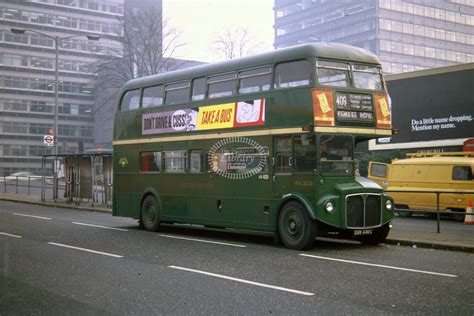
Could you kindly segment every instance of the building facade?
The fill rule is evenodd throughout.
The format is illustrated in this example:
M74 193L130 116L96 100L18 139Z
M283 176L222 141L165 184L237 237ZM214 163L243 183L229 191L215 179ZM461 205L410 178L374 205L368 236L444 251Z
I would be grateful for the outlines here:
M275 0L274 12L275 16L275 48L285 47L307 42L339 42L364 48L373 52L381 59L385 73L397 73L474 62L474 0L326 0Z
M57 148L59 154L76 153L94 146L95 64L98 57L117 47L117 40L121 32L117 18L123 15L124 9L123 0L83 0L79 1L67 0L2 0L0 6L0 176L20 171L40 172L41 164L41 155L53 153L53 148L45 143L45 135L54 134L55 120L55 44L54 37L58 38L58 73L57 132ZM11 28L25 30L24 34L12 33ZM87 36L100 37L99 41L89 41Z

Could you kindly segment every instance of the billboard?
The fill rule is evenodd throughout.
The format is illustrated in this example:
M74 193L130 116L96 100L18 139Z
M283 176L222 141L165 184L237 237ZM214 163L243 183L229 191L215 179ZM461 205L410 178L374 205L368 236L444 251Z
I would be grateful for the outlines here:
M422 71L395 75L387 78L387 86L392 105L392 118L393 128L399 129L399 134L390 138L379 139L376 144L392 144L389 149L400 148L431 147L438 142L444 144L451 140L459 140L459 145L463 145L461 139L474 137L474 93L473 89L474 75L474 64L469 64ZM404 145L397 148L397 144ZM371 148L375 149L386 149L384 148Z

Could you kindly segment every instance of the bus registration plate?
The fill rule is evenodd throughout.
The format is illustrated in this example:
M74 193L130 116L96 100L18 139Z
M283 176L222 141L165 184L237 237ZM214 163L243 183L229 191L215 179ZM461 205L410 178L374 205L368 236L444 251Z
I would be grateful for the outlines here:
M372 229L366 229L362 230L354 230L354 233L353 231L354 236L371 235L372 233Z

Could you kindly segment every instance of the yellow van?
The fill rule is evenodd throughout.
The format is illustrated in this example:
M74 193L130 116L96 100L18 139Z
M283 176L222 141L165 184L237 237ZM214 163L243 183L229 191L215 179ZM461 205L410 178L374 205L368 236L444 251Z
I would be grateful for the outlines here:
M465 212L468 199L474 202L474 194L460 194L455 192L469 191L474 192L473 172L474 168L474 152L454 152L450 153L425 153L407 154L408 159L393 160L391 164L376 162L369 162L369 178L381 185L393 197L398 214L403 217L410 217L412 213L409 209L418 210L437 211L437 197L435 193L430 193L425 191L450 191L454 193L443 193L439 194L440 204L438 208L442 211L449 210L457 212ZM454 219L458 221L464 221L464 214L453 214ZM400 191L405 192L395 192L391 190Z

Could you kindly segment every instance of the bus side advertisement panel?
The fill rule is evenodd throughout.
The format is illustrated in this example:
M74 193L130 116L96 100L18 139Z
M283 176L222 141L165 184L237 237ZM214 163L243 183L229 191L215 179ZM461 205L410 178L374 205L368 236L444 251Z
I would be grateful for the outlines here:
M260 126L265 124L265 99L260 99L250 100L207 106L200 106L199 108L187 109L183 109L171 111L146 113L142 115L142 135L147 135L167 133L185 132L245 127L250 126Z
M313 107L314 115L314 126L335 126L334 105L332 89L324 88L316 88L312 90Z

